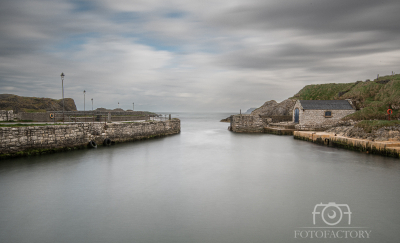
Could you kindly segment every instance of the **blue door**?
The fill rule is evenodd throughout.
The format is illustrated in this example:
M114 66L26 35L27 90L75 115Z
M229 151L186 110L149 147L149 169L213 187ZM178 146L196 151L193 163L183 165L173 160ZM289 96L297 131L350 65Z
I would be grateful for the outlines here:
M294 121L295 123L299 123L299 109L297 108L296 107L295 112Z

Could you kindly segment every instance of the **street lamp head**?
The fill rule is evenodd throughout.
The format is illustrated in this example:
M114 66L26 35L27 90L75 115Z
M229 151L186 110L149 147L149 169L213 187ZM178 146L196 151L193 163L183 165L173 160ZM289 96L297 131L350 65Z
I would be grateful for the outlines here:
M85 89L83 92L84 93L86 93Z
M63 72L61 74L61 79L64 79L65 76Z

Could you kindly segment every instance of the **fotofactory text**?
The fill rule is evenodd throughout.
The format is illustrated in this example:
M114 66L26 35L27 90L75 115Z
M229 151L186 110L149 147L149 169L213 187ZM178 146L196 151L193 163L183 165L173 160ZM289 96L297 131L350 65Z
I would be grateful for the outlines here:
M312 213L313 219L313 226L309 227L300 227L294 231L294 238L317 238L321 239L328 238L336 238L340 239L353 238L370 238L371 234L371 230L366 227L355 227L351 226L352 212L350 211L350 207L346 204L338 204L334 202L330 202L325 204L321 202L321 203L315 205L314 209Z

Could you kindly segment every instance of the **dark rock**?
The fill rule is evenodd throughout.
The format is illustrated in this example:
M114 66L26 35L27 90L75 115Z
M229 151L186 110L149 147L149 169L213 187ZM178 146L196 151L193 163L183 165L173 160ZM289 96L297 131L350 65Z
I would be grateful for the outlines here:
M230 122L231 121L231 117L227 117L227 118L220 120L220 122Z

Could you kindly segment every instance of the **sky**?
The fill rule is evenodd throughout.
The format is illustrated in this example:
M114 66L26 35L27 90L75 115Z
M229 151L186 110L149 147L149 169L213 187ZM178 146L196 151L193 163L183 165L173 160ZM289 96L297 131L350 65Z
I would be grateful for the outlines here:
M65 97L73 98L79 110L83 110L84 98L83 91L86 90L86 109L91 109L91 97L95 107L118 108L131 109L135 102L135 110L158 111L195 111L208 112L227 111L232 112L260 106L266 101L275 100L279 102L295 94L307 84L343 83L376 78L377 74L381 76L400 72L400 1L342 0L212 0L99 0L93 1L63 0L0 0L0 93L16 94L22 96L62 98L61 72L65 73L64 86Z

